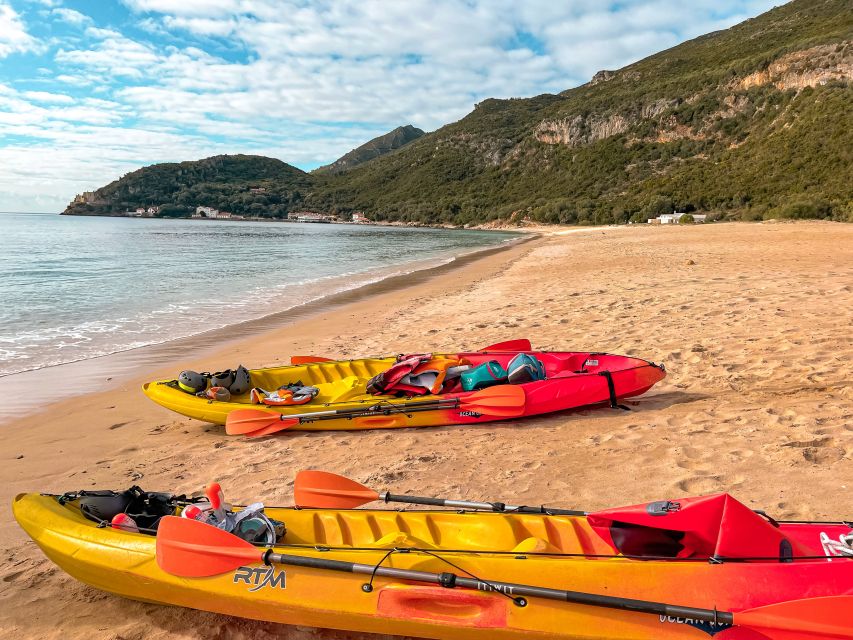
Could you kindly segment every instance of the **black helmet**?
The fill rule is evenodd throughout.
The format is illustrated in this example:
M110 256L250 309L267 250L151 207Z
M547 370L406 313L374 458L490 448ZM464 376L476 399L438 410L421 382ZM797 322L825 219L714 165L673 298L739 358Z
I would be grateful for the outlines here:
M206 376L190 370L185 370L180 373L177 381L180 388L185 392L195 394L205 390L207 388L208 380Z
M252 386L249 371L240 364L234 373L234 379L228 388L232 395L239 395L248 392Z
M235 374L230 368L224 371L213 373L211 377L211 386L215 386L228 388L234 382Z

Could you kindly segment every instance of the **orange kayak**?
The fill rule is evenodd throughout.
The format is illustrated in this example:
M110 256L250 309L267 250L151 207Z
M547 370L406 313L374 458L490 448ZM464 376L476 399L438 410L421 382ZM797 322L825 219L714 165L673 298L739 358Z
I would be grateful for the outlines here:
M16 520L52 561L76 578L99 589L130 598L281 623L436 638L552 638L728 640L784 640L853 637L853 563L850 522L777 522L755 513L726 494L663 501L575 516L543 513L488 513L459 510L402 511L266 508L267 515L285 524L286 533L272 546L255 546L208 524L175 516L190 504L177 498L166 515L136 533L101 525L111 517L103 508L89 519L80 510L87 497L74 493L58 496L32 493L16 496L13 507Z

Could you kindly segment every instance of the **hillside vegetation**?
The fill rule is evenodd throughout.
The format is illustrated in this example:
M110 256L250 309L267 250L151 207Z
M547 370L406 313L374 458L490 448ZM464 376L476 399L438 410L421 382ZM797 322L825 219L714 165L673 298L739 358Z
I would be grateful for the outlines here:
M816 217L853 221L853 8L849 0L796 0L731 28L697 38L616 71L601 71L587 84L561 93L525 99L484 100L465 118L340 173L329 171L308 175L280 162L289 171L267 178L280 200L265 211L274 216L298 206L341 213L362 209L375 218L413 222L466 224L501 219L570 223L638 222L665 212L699 210L727 218ZM245 195L236 188L256 181L243 174L232 191L221 182L191 182L204 177L167 169L195 163L147 167L97 191L98 197L113 202L117 193L128 202L154 192L153 183L163 178L173 189L164 195L183 205L195 204L194 197L214 193L243 207ZM134 191L122 184L136 174L156 171L139 179L152 187ZM239 206L221 204L236 213Z
M424 131L411 125L405 125L381 136L375 138L344 155L333 163L318 168L312 172L316 174L329 173L340 173L346 171L366 162L401 148L410 142L424 135Z
M87 215L109 215L138 207L161 206L161 216L187 216L198 206L209 206L239 214L286 218L288 211L302 203L313 182L308 174L279 160L262 156L240 155L220 155L197 161L155 164L130 173L115 181L71 203L64 213Z

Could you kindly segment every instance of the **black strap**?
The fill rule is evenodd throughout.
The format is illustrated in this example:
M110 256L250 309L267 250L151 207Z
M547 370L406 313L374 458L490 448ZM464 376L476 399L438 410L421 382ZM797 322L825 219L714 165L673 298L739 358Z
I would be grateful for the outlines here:
M624 405L618 403L614 384L611 372L606 370L598 373L598 375L605 377L608 386L610 407L615 409L618 408L626 411L630 411L630 408Z

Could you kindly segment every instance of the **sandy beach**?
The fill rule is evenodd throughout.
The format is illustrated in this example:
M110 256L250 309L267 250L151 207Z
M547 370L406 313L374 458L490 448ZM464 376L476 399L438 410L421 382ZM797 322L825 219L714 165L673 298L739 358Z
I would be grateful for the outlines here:
M381 489L465 499L492 499L590 509L725 490L779 518L850 518L853 483L853 226L826 222L764 222L662 227L647 225L566 232L549 229L539 238L423 279L410 287L382 292L300 319L283 320L276 326L217 347L174 349L162 361L107 390L44 405L0 426L0 541L0 638L263 640L269 638L368 638L359 634L289 627L125 600L83 586L57 569L14 523L9 504L18 492L130 487L191 493L218 479L232 500L290 504L293 475L300 469L315 468L338 472ZM665 363L669 376L648 394L630 402L631 411L595 409L476 427L360 432L292 433L255 442L225 435L224 429L183 418L149 402L139 388L144 381L174 376L182 369L215 370L242 364L253 367L282 363L295 354L347 357L428 350L464 350L528 336L536 349L597 350L634 355Z

